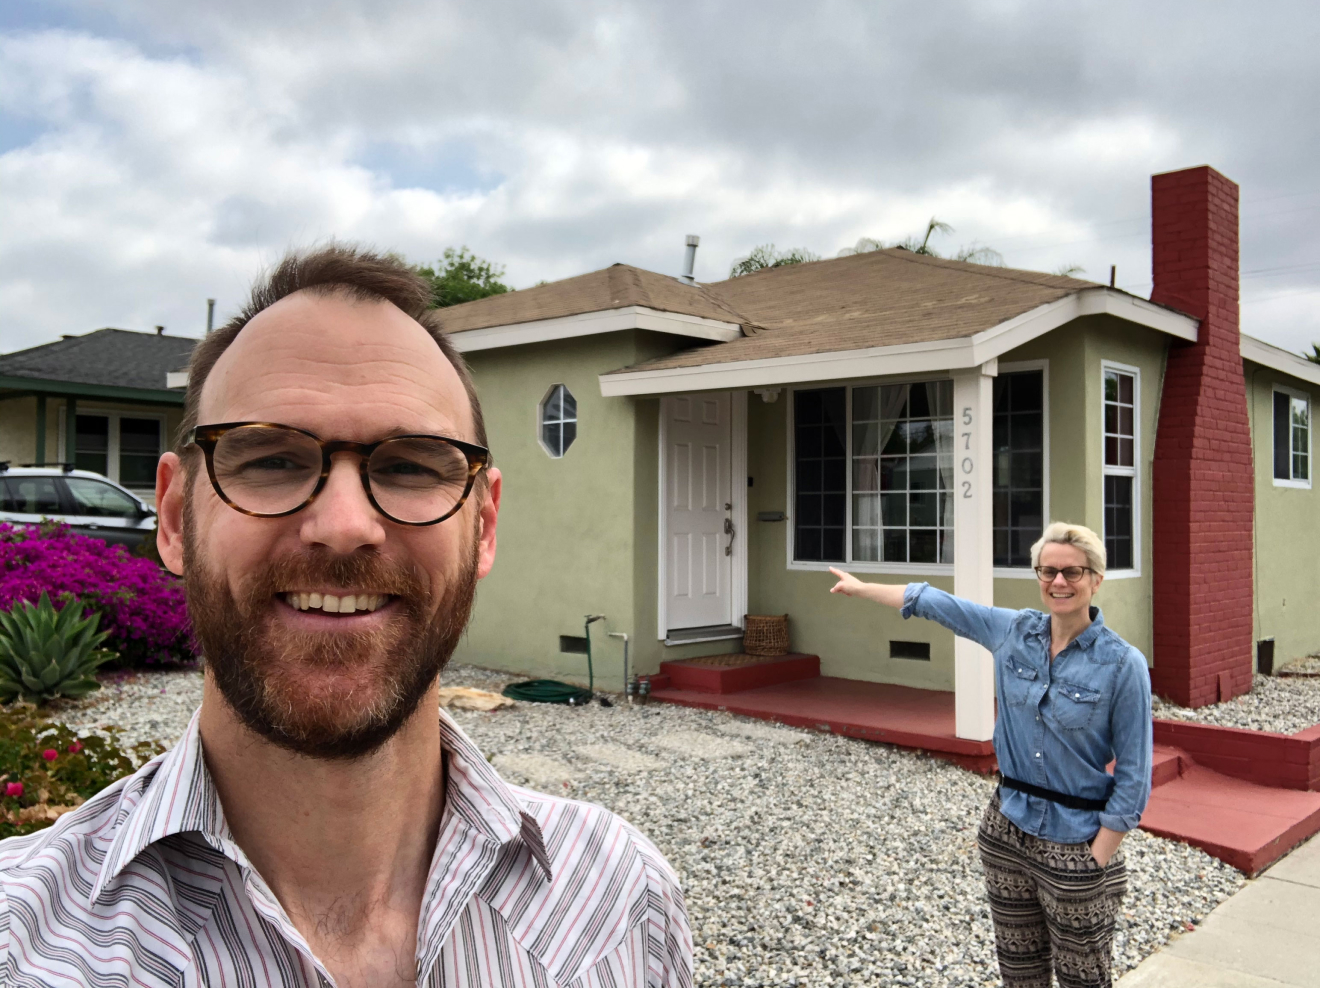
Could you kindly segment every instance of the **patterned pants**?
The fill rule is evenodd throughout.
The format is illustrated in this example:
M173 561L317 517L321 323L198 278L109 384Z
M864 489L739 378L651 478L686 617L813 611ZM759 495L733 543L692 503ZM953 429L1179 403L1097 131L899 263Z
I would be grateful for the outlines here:
M1114 923L1128 882L1121 849L1103 869L1094 861L1088 844L1059 844L1026 833L1002 815L997 792L986 810L977 836L996 936L997 955L1005 988L1050 988L1052 967L1060 988L1108 988L1111 984L1111 960Z

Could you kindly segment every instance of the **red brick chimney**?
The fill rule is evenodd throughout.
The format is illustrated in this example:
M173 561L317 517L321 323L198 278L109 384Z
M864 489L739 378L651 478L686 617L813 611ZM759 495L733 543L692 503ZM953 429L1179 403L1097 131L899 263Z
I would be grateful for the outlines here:
M1254 508L1252 453L1240 348L1238 186L1211 168L1204 166L1152 177L1152 301L1180 310L1201 320L1196 344L1174 344L1169 353L1158 419L1153 468L1154 691L1183 706L1199 707L1248 692L1252 683L1253 512Z

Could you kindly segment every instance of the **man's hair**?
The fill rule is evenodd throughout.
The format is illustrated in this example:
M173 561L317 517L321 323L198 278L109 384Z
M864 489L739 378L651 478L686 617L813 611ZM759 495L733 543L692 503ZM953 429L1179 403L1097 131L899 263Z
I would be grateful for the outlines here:
M1039 539L1031 548L1031 559L1033 568L1039 565L1040 555L1045 545L1053 543L1073 546L1079 549L1085 554L1089 566L1097 575L1104 576L1106 569L1106 549L1103 541L1093 530L1078 524L1057 521L1050 524Z
M471 406L475 442L488 446L483 416L469 367L442 329L430 284L398 257L367 251L351 245L332 244L305 252L292 251L253 285L248 302L232 320L208 333L193 350L188 367L188 381L182 422L175 440L175 451L182 454L190 432L198 425L198 409L204 384L218 359L256 315L290 295L303 290L325 296L341 294L355 301L387 301L418 322L429 334L460 377Z

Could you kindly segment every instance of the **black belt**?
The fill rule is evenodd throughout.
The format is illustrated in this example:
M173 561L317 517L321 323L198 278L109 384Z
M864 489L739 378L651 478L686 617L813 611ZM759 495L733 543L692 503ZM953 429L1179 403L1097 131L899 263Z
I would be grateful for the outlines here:
M1069 794L1061 793L1026 782L1014 779L1000 774L1000 787L1021 792L1057 803L1068 808L1083 810L1104 811L1107 805L1107 800L1090 799Z

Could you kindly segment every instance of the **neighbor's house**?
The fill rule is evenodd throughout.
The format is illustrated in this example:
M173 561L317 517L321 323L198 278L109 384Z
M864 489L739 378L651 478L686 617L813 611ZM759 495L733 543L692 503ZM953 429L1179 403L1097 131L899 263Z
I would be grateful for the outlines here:
M1320 501L1312 488L1310 414L1320 391L1320 365L1238 333L1237 186L1209 168L1153 178L1154 289L1151 301L1085 280L880 250L701 285L624 265L447 309L445 326L473 368L504 486L497 565L483 585L460 657L469 662L583 680L586 670L580 648L587 613L607 616L591 630L596 681L619 687L622 646L605 631L629 633L634 670L651 674L664 661L739 650L744 614L789 614L793 651L818 654L823 675L956 691L959 736L987 739L993 727L993 683L976 647L934 625L830 595L832 564L879 582L923 581L983 601L1016 608L1040 605L1028 549L1052 518L1080 522L1104 534L1110 569L1099 597L1107 622L1148 656L1156 690L1182 703L1203 704L1250 689L1255 641L1273 637L1276 663L1320 650L1313 602L1320 593Z
M186 364L196 339L108 328L0 356L0 460L16 464L69 464L106 475L154 504L156 460L169 445L182 417Z

